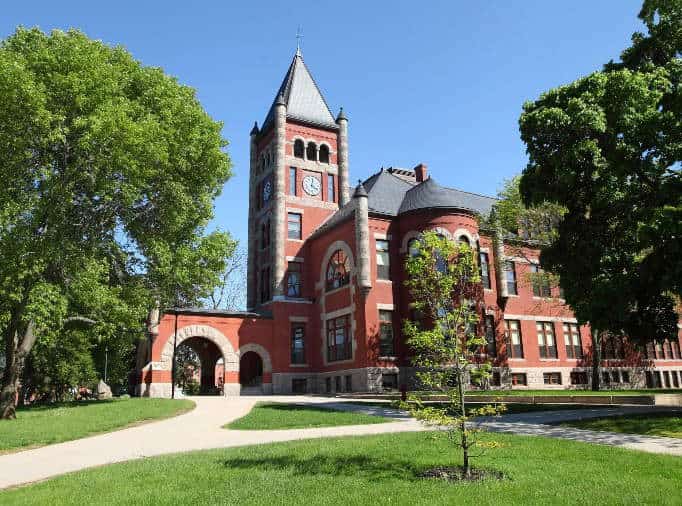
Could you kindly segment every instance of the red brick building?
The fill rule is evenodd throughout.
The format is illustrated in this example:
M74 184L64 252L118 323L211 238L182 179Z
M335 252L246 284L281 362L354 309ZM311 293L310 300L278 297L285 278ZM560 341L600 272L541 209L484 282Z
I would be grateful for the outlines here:
M401 336L402 320L410 315L410 301L402 283L404 259L420 232L433 229L454 240L466 241L479 252L486 314L481 314L489 344L486 352L496 368L490 386L518 388L585 388L589 379L590 332L586 326L579 326L556 288L531 283L529 274L537 269L538 252L516 237L503 238L479 227L478 216L487 214L496 199L440 186L421 164L413 169L384 168L350 190L348 155L348 121L342 109L335 119L310 73L297 51L261 128L256 124L251 132L247 301L247 313L189 309L168 313L150 323L150 338L140 349L138 385L140 395L170 396L174 349L181 344L191 345L202 360L202 384L209 386L224 384L224 393L327 393L377 391L411 384L413 375L407 348ZM682 381L680 335L649 350L646 358L616 342L605 344L604 378L606 385L679 387Z

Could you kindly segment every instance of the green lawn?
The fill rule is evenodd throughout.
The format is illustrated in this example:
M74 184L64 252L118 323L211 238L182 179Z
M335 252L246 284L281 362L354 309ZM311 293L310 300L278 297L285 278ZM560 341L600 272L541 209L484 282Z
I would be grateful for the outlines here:
M258 403L247 415L226 425L225 428L239 430L266 430L321 427L347 425L357 425L381 423L391 420L385 418L357 413L337 411L308 405L270 403Z
M40 446L76 439L98 433L110 431L143 421L170 417L192 409L195 404L190 400L181 400L132 398L120 400L65 403L20 408L17 412L17 420L0 420L0 453L21 448Z
M287 505L391 505L413 504L424 505L575 504L587 501L592 504L679 504L682 469L679 458L561 440L505 435L491 435L504 447L488 451L474 462L476 466L502 471L508 477L504 480L465 484L421 479L415 475L428 468L459 463L458 453L442 436L431 433L404 433L391 435L310 440L165 456L112 465L76 473L26 487L0 493L2 505L27 504L73 505L94 504L121 505L133 504L156 505L192 504Z
M642 415L633 415L568 422L561 425L592 430L634 434L638 434L669 437L682 439L682 414L670 415L672 414L646 414Z

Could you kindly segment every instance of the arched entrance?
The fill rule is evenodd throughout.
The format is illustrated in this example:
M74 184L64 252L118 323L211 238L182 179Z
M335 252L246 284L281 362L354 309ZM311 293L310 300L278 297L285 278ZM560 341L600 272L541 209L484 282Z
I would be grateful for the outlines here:
M221 351L215 343L204 337L194 336L184 340L176 349L175 356L175 381L176 387L181 389L186 395L219 395L223 393L224 377L224 367L218 367L219 363L224 364L224 358Z
M240 383L243 388L256 387L261 387L263 382L263 361L259 354L253 351L248 351L240 357L239 376Z

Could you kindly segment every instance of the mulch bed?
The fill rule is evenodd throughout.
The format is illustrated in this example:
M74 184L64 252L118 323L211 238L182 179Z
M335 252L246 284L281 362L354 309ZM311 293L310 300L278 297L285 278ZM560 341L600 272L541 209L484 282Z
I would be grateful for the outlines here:
M485 479L495 479L500 480L504 478L503 473L489 470L473 468L470 469L470 476L465 476L461 467L459 465L454 467L437 467L426 470L418 474L418 477L429 479L438 479L450 481L481 481Z

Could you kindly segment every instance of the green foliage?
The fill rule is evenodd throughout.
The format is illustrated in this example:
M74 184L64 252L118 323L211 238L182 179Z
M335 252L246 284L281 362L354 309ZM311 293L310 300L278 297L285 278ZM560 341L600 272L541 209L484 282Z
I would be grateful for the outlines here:
M567 300L579 321L590 323L593 329L626 335L636 341L665 338L677 334L674 296L682 294L682 176L679 168L682 158L682 140L680 136L682 63L679 57L682 49L682 2L678 0L646 0L640 14L648 29L648 35L634 34L632 47L623 51L621 63L609 63L603 70L542 94L537 101L525 103L520 120L521 136L527 147L529 161L521 179L521 196L526 207L549 201L567 209L550 244L542 249L541 262L545 268L558 274Z
M531 206L526 206L523 201L520 190L520 176L505 180L503 188L498 193L498 201L494 204L488 225L493 227L495 219L504 230L513 234L518 234L522 239L535 241L541 243L549 243L554 239L558 226L565 211L563 207L554 203L545 201Z
M86 316L97 323L87 330L98 372L103 372L103 350L108 346L116 381L122 382L149 307L156 298L162 305L193 304L212 293L236 243L225 231L206 232L214 200L231 174L229 156L223 151L228 142L221 135L222 124L211 119L199 103L195 91L155 68L143 66L121 47L110 47L77 31L44 33L37 29L19 29L0 44L0 179L0 298L0 321L8 364L4 375L0 416L7 416L19 367L33 344L33 335L39 335L46 350L55 348L62 338L62 319L72 316Z
M479 315L482 311L482 291L478 266L472 249L465 243L457 244L433 232L424 232L420 238L415 253L407 258L405 266L407 277L405 284L411 295L414 309L425 317L427 322L405 321L403 331L407 343L414 352L413 363L417 370L416 375L423 389L440 392L448 399L442 406L426 406L421 402L418 395L410 395L404 406L418 419L428 424L445 428L453 441L463 448L464 459L464 473L469 474L469 452L471 448L484 446L477 438L479 430L466 425L470 416L499 413L502 409L491 406L470 410L466 409L465 396L467 382L480 383L491 375L491 366L489 362L480 358L480 352L487 343L479 323Z

